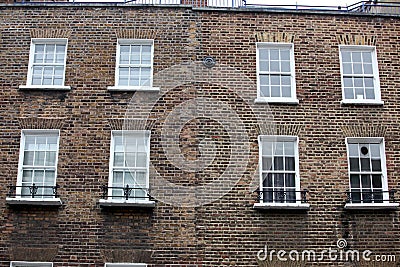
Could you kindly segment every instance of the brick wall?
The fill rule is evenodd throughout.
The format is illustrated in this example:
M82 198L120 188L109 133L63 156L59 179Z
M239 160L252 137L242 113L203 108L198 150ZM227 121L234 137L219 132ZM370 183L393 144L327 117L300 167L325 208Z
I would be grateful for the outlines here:
M103 266L104 262L146 262L155 266L257 266L256 254L266 243L270 249L322 250L336 247L337 238L346 238L352 249L367 249L384 254L400 254L399 211L348 212L343 209L348 182L345 137L375 135L385 137L389 188L398 188L400 181L397 176L400 167L399 94L400 43L398 36L400 20L394 17L350 16L325 14L209 11L186 8L91 6L0 6L0 115L1 119L0 158L1 181L0 194L0 266L9 266L9 260L31 260L54 261L56 266ZM188 189L188 195L181 195L182 203L192 203L198 192L189 190L218 180L230 165L230 153L234 148L229 138L233 134L248 136L248 160L240 177L228 172L226 178L235 182L222 198L194 207L183 207L158 201L154 210L118 208L101 210L98 203L101 193L99 186L108 182L110 130L120 128L127 109L135 109L134 118L146 119L145 106L161 96L151 108L150 117L154 122L144 127L151 129L151 160L153 168L150 177L159 177ZM310 190L310 211L255 211L252 207L256 200L258 154L257 139L266 123L271 121L271 113L278 133L299 136L301 188ZM10 207L6 205L7 184L16 184L21 128L53 128L55 124L61 131L57 182L61 187L59 191L64 204L61 208ZM298 105L254 104L256 96L256 39L263 40L294 41ZM347 43L374 43L377 49L383 106L344 106L339 103L342 99L338 44ZM161 94L147 92L109 92L106 87L114 84L115 56L117 37L154 37L154 70L161 88ZM19 90L18 86L26 83L30 41L33 37L68 37L68 48L65 83L73 88L69 92ZM213 143L218 152L209 166L195 171L179 168L172 163L177 159L168 157L162 145L162 130L172 114L179 115L171 128L180 129L179 144L185 159L194 161L208 154L207 150L201 150L202 139ZM217 62L215 69L206 69L199 63L190 80L180 79L183 66L175 70L173 66L201 60L206 56L213 56ZM173 113L178 106L193 99L210 99L200 107L207 109L206 113L195 105L186 106L185 113ZM236 114L241 123L237 125L227 114ZM215 199L221 191L208 192ZM323 266L338 266L327 261ZM227 129L229 122L238 127ZM179 125L187 117L188 123ZM201 164L193 162L194 169Z

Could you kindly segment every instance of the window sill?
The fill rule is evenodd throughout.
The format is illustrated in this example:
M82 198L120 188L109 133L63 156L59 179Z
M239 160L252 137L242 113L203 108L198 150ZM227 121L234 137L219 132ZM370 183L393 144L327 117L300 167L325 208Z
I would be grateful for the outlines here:
M135 207L150 208L154 208L155 206L155 201L144 200L140 201L136 200L124 200L114 199L110 199L104 200L106 199L100 199L99 202L100 207Z
M361 203L347 203L346 205L345 203L344 209L351 210L373 210L382 209L382 210L386 209L393 210L391 209L396 209L399 207L399 203L365 203L367 204Z
M285 98L275 97L277 98L272 97L268 98L269 97L260 97L255 99L254 103L259 104L282 104L297 105L299 104L299 100L294 98Z
M298 210L309 210L310 206L310 204L306 203L255 203L253 206L254 209L268 210L279 209L286 209L291 210L289 209Z
M18 87L20 88L18 89L23 90L42 90L59 91L67 91L71 90L71 87L69 86L61 86L43 85L22 85Z
M143 86L110 86L106 88L108 89L106 90L113 92L131 92L136 91L153 92L159 92L160 90L160 88L159 87Z
M7 197L6 199L6 203L10 205L29 205L48 206L61 206L62 204L62 202L60 198L15 198Z
M384 105L384 101L376 100L368 100L360 99L362 100L352 99L345 99L341 101L342 106L343 105L376 105L380 106Z

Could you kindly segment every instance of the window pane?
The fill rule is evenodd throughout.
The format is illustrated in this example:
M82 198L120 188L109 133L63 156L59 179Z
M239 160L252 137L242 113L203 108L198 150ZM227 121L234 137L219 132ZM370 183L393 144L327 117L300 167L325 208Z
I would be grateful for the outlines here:
M285 167L287 171L294 171L295 169L295 161L294 157L286 157L285 160Z
M147 157L146 153L137 153L137 162L136 167L147 167Z
M285 142L284 145L285 155L288 156L293 156L295 155L294 148L294 142Z
M270 60L279 60L279 50L277 49L271 49L270 52Z
M124 166L124 153L119 152L115 152L117 153L114 153L114 166Z
M359 175L352 174L351 176L350 174L350 182L351 188L360 188L360 179Z
M353 87L353 79L351 78L345 78L343 79L344 83L344 87Z
M374 89L366 89L365 92L366 99L375 99L375 96Z
M284 155L284 143L282 142L275 142L274 146L275 150L274 156L275 155Z
M361 171L371 171L370 160L369 158L362 158L360 159L361 163Z
M349 63L343 63L343 73L346 74L351 74L353 73L352 69L352 65Z
M274 160L274 170L284 170L283 161L283 157L275 157Z
M366 63L372 63L372 53L370 52L363 52L362 54L363 62Z
M291 87L287 86L283 86L282 89L282 97L291 97Z
M279 52L281 52L280 57L281 55L281 60L290 61L290 50L282 50Z
M273 179L272 174L264 174L263 177L263 187L272 187L273 185Z
M360 63L354 63L353 66L353 73L356 74L360 74L364 73L362 71L362 64Z
M115 187L123 186L123 172L114 172L113 175L113 183L112 181L113 187Z
M372 158L380 158L380 144L370 144L370 153Z
M54 61L55 45L46 45L45 59L44 62L47 63L53 63Z
M125 177L124 186L128 185L127 184L131 187L136 187L135 183L135 179L134 178L135 174L134 171L126 171L125 173Z
M352 55L352 61L355 62L362 62L361 57L361 52L353 52Z
M352 53L343 51L342 54L342 61L345 62L351 62L351 54Z
M350 171L360 171L359 160L359 158L350 158Z
M290 72L290 61L282 61L281 64L281 71L284 72Z
M371 180L370 175L361 175L361 182L362 188L371 188Z
M263 157L262 160L262 170L265 171L270 170L272 167L272 158L270 157Z
M271 61L270 64L270 71L276 72L280 72L280 70L279 61Z
M55 177L55 172L53 171L46 171L45 174L44 183L49 186L53 186L54 185Z
M372 166L372 171L382 171L381 164L381 160L379 159L373 159L371 160Z
M280 94L280 87L278 86L271 86L271 97L278 97L282 96Z
M24 155L23 165L33 165L34 156L34 152L32 151L26 151L25 150Z
M354 92L352 88L345 88L344 91L345 95L345 99L354 99Z
M44 166L45 164L45 156L46 152L36 152L35 154L34 165L37 166Z
M260 75L260 85L269 85L270 83L269 75Z
M147 187L146 186L146 172L138 172L140 171L136 172L136 182L138 186L138 187L143 188Z
M284 174L275 174L275 187L284 187Z
M46 160L45 165L48 166L55 166L56 158L56 152L46 152Z
M35 170L34 172L33 183L35 183L37 185L42 185L44 180L44 171L42 170Z
M285 183L286 187L295 187L295 174L286 174L285 177L286 178Z
M372 175L372 184L373 188L382 188L382 182L381 175Z
M269 62L267 61L260 61L259 64L260 71L269 71Z
M371 74L372 76L373 72L372 64L364 64L364 74Z
M22 182L25 183L32 183L32 179L33 171L31 170L24 170L22 176Z
M356 144L348 144L349 153L349 157L357 157L360 155L358 154L359 148L357 144Z

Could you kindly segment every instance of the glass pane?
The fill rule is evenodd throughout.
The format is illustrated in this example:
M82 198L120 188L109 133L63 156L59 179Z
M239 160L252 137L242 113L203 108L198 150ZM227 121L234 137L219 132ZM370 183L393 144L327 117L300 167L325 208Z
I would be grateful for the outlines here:
M343 51L342 54L342 61L345 62L351 62L351 54L352 53Z
M266 202L270 203L273 202L274 199L273 194L273 190L271 189L266 189L268 190L264 190L263 195L263 201Z
M283 50L279 51L281 52L280 57L281 55L281 60L291 61L290 60L290 50Z
M55 171L46 171L45 173L44 182L46 185L53 186L55 181Z
M382 182L381 175L372 175L372 184L373 188L382 188Z
M371 74L372 76L373 72L372 64L364 64L364 74Z
M56 152L46 152L46 160L45 165L48 166L55 166L56 160Z
M354 63L353 66L353 73L356 74L360 74L364 73L362 71L362 64L360 63Z
M370 175L361 175L361 182L362 188L371 188L371 180Z
M366 63L372 63L372 53L370 52L363 52L362 54L363 62Z
M380 144L370 144L370 153L372 158L380 158Z
M350 74L354 73L352 71L352 65L349 63L343 63L343 73L346 74Z
M369 158L362 158L360 159L361 163L361 171L371 171L370 160Z
M144 188L146 187L146 172L142 172L138 171L137 173L136 171L136 182L139 187Z
M270 97L269 86L261 86L260 89L260 96L263 97Z
M286 194L286 202L289 203L295 203L296 198L296 194L294 189L291 189L287 191Z
M352 61L355 62L362 62L361 57L361 52L353 52L352 55Z
M137 153L137 160L136 167L146 167L147 165L147 154L145 153Z
M356 88L355 91L355 99L364 99L364 89L362 88Z
M364 78L365 87L372 88L374 88L373 79L374 78Z
M268 61L269 59L269 52L268 54L269 50L267 49L259 49L259 56L260 60L263 60Z
M282 61L281 64L281 71L284 72L290 72L290 61Z
M47 140L47 138L43 136L39 136L36 138L37 148L39 150L43 150L41 151L47 150L47 144L46 146Z
M275 187L284 187L284 174L276 174L274 175L275 177Z
M118 187L123 186L123 172L114 172L113 175L113 179L112 186L114 187Z
M264 174L263 177L263 187L273 187L273 179L272 174Z
M285 155L288 156L294 156L294 142L285 142L284 145Z
M291 87L287 86L283 86L282 89L282 97L291 97Z
M353 87L353 79L351 78L343 78L344 86L345 87Z
M349 156L350 157L358 157L359 155L358 153L359 149L357 144L348 144Z
M270 71L277 72L281 71L280 70L279 61L271 61L270 64Z
M35 148L35 137L33 136L26 136L25 139L25 150L34 150Z
M24 170L22 176L22 182L25 183L32 183L32 179L33 171L31 170Z
M344 91L345 99L354 99L354 92L352 88L345 88Z
M44 62L47 63L53 63L54 61L55 45L46 45L45 59Z
M33 183L35 183L37 185L42 185L44 181L44 171L42 170L35 170L34 172Z
M114 166L124 166L124 153L119 152L115 152L117 153L114 153Z
M379 171L383 170L381 168L381 160L379 159L373 159L371 160L372 166L372 171Z
M283 161L283 157L275 157L274 160L274 170L284 170Z
M284 155L284 143L282 142L275 142L274 146L275 145L274 149L275 147L275 151L274 155Z
M260 85L269 85L270 83L269 75L260 75Z
M351 176L350 174L350 184L352 189L356 188L360 188L360 179L359 175L352 174Z
M125 158L126 156L125 161L126 167L137 167L136 160L136 153L125 153Z
M263 157L262 160L262 170L265 171L270 170L272 166L272 158L270 157Z
M352 190L351 193L351 199L352 203L360 203L361 201L361 195L359 190Z
M271 97L278 97L282 96L280 94L280 87L278 86L271 86Z
M129 84L128 78L126 77L122 77L120 76L118 81L118 85L121 86L128 86Z
M288 187L295 187L295 174L286 174L285 177L285 186Z
M286 157L285 160L285 170L288 171L295 171L295 161L294 157Z
M26 151L25 150L24 155L23 165L29 165L29 166L33 165L34 155L35 152L31 151Z
M279 60L279 50L277 49L271 49L270 52L270 60Z
M267 61L262 61L260 62L259 63L259 67L260 71L269 71L269 62Z
M354 86L357 87L363 87L363 78L354 78Z
M286 85L290 86L291 84L291 77L287 75L285 76L281 76L281 81L282 85Z
M273 143L271 142L262 142L262 155L271 156L273 155Z
M350 158L350 171L356 171L356 172L360 171L359 160L359 158Z
M365 91L365 95L366 99L375 99L374 89L366 89Z
M125 173L125 177L124 186L129 185L129 187L136 187L135 182L134 175L135 177L135 172L133 171L126 171Z
M46 152L36 152L35 154L34 165L37 166L44 166L45 164L45 156Z

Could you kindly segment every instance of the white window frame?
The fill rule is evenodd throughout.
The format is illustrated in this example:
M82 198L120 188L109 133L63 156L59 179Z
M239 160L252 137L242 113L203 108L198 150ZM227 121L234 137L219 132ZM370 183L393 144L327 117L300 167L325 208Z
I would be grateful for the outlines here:
M53 136L57 136L55 167L49 167L50 169L54 168L55 175L54 182L52 186L56 186L58 165L59 148L60 136L60 131L57 129L25 129L21 131L20 151L19 153L18 174L17 179L16 197L7 197L6 201L10 204L25 204L48 205L62 205L60 198L52 197L46 197L46 198L38 196L34 198L30 197L21 197L21 188L22 182L22 178L24 167L24 155L25 141L27 136L34 135Z
M375 46L359 45L339 45L339 53L340 65L341 77L342 95L342 99L341 104L361 104L378 105L382 105L385 103L381 99L381 95L379 75L379 70L378 65L376 48ZM370 52L372 59L372 68L373 74L371 77L373 78L375 99L345 99L344 77L346 76L344 73L343 66L342 51L357 52ZM369 76L361 74L359 75L352 74L354 75L346 75L353 77L369 77Z
M143 263L105 263L104 267L147 267L147 264Z
M10 263L10 267L27 267L25 266L34 267L53 267L53 263L51 262L40 262L22 261L11 261Z
M256 57L257 79L257 97L254 103L277 103L294 104L298 104L299 102L296 95L296 90L295 67L294 43L266 42L256 42ZM277 49L287 48L290 52L290 72L283 73L290 76L291 82L291 97L262 97L261 92L260 75L265 74L284 74L281 72L274 72L270 71L266 72L260 72L260 54L259 50L263 48L272 49L276 48Z
M68 38L32 38L31 40L29 60L27 79L26 85L19 86L20 89L31 89L54 90L69 90L72 88L69 86L65 86L65 80L66 66L68 46ZM62 63L56 63L64 67L63 78L62 85L33 85L32 82L33 68L35 64L34 57L36 49L36 45L40 44L61 44L65 45L65 49L64 62ZM48 65L56 65L54 62Z
M110 154L109 169L109 174L108 187L113 187L113 176L115 168L120 169L124 168L114 166L114 154L115 136L122 136L132 134L143 134L147 139L147 145L146 173L146 188L143 189L148 193L149 189L150 156L150 146L151 132L146 130L111 130ZM126 200L125 198L111 198L112 191L110 188L107 193L108 196L107 199L101 199L99 202L101 206L133 206L154 207L155 203L154 201L148 199L130 199Z
M115 85L107 88L110 91L158 91L161 89L158 87L154 87L153 84L154 59L154 39L118 39L117 42L116 56L115 73ZM151 68L150 75L150 86L122 86L118 84L119 79L120 57L120 51L121 45L151 45L151 63L146 66ZM139 64L138 67L141 67L145 65ZM129 63L128 66L132 66Z
M298 150L299 144L299 139L297 136L275 135L261 135L258 137L259 151L259 177L260 191L264 190L263 189L263 170L262 166L263 162L263 142L293 142L294 146L294 150L295 168L295 191L296 201L292 203L268 202L264 202L262 198L260 198L260 202L254 204L254 208L267 209L281 208L294 209L308 209L310 204L301 202L300 181L299 156Z
M346 209L363 209L386 208L395 208L400 205L397 203L389 203L388 185L387 174L386 158L385 151L385 142L383 137L346 137L346 149L347 153L348 173L348 184L350 193L352 189L351 184L351 174L358 173L364 173L360 170L359 172L352 172L350 169L350 155L349 144L363 144L361 143L370 144L379 144L380 149L381 161L381 171L376 173L382 175L382 191L387 191L382 194L383 196L383 203L347 203L345 206ZM368 172L363 172L366 174L374 174L373 170Z

